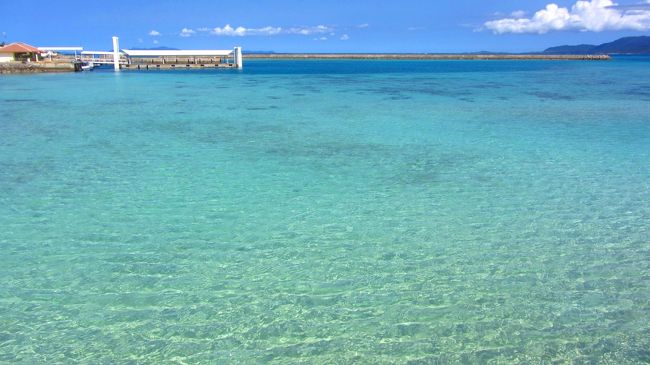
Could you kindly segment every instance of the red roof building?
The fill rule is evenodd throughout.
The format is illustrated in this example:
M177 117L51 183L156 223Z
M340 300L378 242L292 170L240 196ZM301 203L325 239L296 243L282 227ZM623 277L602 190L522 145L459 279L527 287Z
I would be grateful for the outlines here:
M30 60L38 61L38 55L41 51L39 49L30 45L20 42L15 42L17 43L12 43L3 47L0 47L0 62L21 61L32 61Z
M16 42L7 45L3 47L0 47L0 53L40 53L39 49L30 45L20 42Z

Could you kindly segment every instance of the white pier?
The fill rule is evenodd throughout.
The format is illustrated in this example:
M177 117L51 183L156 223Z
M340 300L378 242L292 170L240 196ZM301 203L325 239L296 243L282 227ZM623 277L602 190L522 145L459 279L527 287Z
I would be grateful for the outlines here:
M81 51L81 61L89 63L100 64L107 64L114 65L115 63L114 56L114 52L106 51ZM120 55L120 58L117 64L122 65L127 64L126 59Z
M179 69L202 68L234 68L243 69L243 63L242 49L238 46L231 50L141 50L119 49L119 37L113 37L113 51L85 51L81 52L81 61L100 65L103 64L112 64L116 71L124 69L144 69L148 70L155 69Z

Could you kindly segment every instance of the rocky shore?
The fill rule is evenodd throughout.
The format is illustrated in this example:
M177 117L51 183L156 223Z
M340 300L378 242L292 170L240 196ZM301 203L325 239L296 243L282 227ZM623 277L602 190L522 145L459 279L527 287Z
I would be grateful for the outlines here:
M605 60L611 60L611 57L607 55L563 55L541 54L307 54L271 53L269 54L246 54L244 59L284 59L288 60L303 59L349 59L372 60L577 60L581 61L588 60L600 61Z
M7 63L0 63L0 74L9 74L32 73L61 72L74 72L80 70L80 64L69 62L48 62L30 63L11 62Z

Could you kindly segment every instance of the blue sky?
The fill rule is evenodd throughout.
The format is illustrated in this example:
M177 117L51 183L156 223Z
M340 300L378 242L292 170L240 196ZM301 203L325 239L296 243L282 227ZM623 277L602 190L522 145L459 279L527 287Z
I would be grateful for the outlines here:
M279 52L467 52L484 50L518 52L537 51L553 45L607 42L625 36L650 34L650 0L631 0L614 3L610 0L556 1L557 6L549 5L553 1L477 0L437 1L415 0L385 1L381 0L313 1L309 0L237 1L194 0L190 1L49 1L30 0L26 1L6 1L1 7L0 33L5 41L22 41L38 46L82 45L87 49L103 50L111 48L111 36L119 35L121 48L166 46L179 48L226 49L240 44L246 50L271 50Z

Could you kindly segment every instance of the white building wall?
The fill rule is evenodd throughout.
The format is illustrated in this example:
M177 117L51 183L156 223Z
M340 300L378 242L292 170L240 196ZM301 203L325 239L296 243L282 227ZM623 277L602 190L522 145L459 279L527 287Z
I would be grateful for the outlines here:
M14 54L12 53L0 53L0 63L4 63L14 61Z

